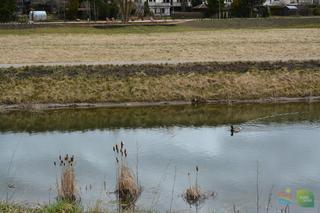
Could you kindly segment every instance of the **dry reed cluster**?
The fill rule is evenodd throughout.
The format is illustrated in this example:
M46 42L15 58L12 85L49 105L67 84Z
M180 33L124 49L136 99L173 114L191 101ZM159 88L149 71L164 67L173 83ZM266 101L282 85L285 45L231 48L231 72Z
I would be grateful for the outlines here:
M126 149L124 148L124 144L122 141L119 146L118 144L117 144L113 146L113 150L115 154L117 169L117 178L116 183L117 181L116 192L118 197L119 204L123 208L129 208L133 206L139 197L141 192L141 188L139 185L137 180L133 174L133 173L129 167L127 162L127 158L128 154Z
M198 205L203 201L207 198L206 197L205 193L201 191L200 187L198 184L198 175L199 169L197 165L196 168L196 180L195 184L192 184L191 181L190 173L188 173L189 183L189 187L188 187L183 195L184 198L187 203L191 205Z
M54 164L55 166L59 166L60 168L60 180L57 181L57 187L58 195L57 199L59 200L71 202L75 202L77 200L76 193L77 193L75 175L74 164L75 166L75 160L74 155L70 156L66 153L65 157L59 156L59 160L57 163L55 160Z

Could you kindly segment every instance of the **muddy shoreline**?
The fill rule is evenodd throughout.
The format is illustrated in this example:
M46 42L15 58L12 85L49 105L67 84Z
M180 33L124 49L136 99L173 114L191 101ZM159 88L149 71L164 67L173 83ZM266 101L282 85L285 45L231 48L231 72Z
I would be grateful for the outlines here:
M211 104L225 104L229 105L236 104L261 104L272 103L276 104L287 103L307 103L320 102L320 96L311 96L309 97L286 97L268 98L241 100L229 100L225 99L217 100L204 100L176 101L170 101L148 102L128 102L114 103L110 102L100 103L69 103L63 104L59 103L23 104L0 105L0 113L3 113L15 111L31 111L38 112L51 110L68 109L84 109L107 108L121 108L138 107L161 106L171 106L188 105Z

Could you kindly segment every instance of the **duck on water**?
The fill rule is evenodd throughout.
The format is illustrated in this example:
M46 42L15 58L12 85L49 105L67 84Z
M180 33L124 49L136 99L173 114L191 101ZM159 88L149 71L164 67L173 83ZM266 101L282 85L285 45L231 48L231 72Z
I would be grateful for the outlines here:
M232 124L230 128L231 135L232 137L235 133L239 133L241 130L241 128L239 127L234 127Z

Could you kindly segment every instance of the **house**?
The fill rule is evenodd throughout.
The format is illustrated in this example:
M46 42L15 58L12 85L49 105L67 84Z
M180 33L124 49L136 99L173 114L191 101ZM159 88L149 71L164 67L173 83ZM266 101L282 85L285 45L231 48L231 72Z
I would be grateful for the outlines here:
M37 10L41 10L49 12L55 12L57 6L62 0L16 0L16 5L18 15L19 14L25 13L23 14L28 14L31 9ZM65 1L67 0L64 0Z
M154 15L159 16L169 16L175 11L179 11L183 10L183 7L191 7L191 0L147 0L150 8L150 11L153 12Z
M150 11L155 15L166 16L170 16L171 12L171 4L170 0L147 0L150 8Z

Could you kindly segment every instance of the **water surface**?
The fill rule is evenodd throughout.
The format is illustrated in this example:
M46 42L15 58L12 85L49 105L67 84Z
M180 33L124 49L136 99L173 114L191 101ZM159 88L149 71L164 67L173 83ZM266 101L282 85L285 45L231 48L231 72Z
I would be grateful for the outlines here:
M207 200L200 208L200 212L230 212L234 203L243 212L256 212L256 166L259 161L259 176L261 212L265 212L269 191L274 186L271 212L278 212L281 207L277 202L276 193L291 188L293 198L297 189L310 189L316 196L315 208L303 208L293 204L290 208L291 212L317 212L320 189L320 171L319 167L320 157L320 103L311 104L294 104L236 105L232 106L220 105L153 107L76 110L62 110L42 112L12 112L0 115L0 199L10 198L20 202L25 201L32 204L52 202L56 194L55 190L57 174L57 168L52 164L60 154L75 154L77 161L76 168L78 184L83 203L87 206L93 206L97 200L102 200L104 205L113 209L114 196L105 191L103 186L106 182L108 192L113 191L115 182L115 163L112 145L123 140L129 152L128 163L136 173L137 149L139 154L138 174L143 190L141 197L137 203L138 208L151 209L161 212L168 211L172 199L174 211L196 211L184 203L181 194L189 185L188 172L190 172L194 182L195 165L199 166L199 183L204 191L213 191L218 194L216 198ZM229 130L231 123L242 127L241 132L231 137ZM173 199L171 196L176 169L176 178ZM8 189L7 185L15 185Z

